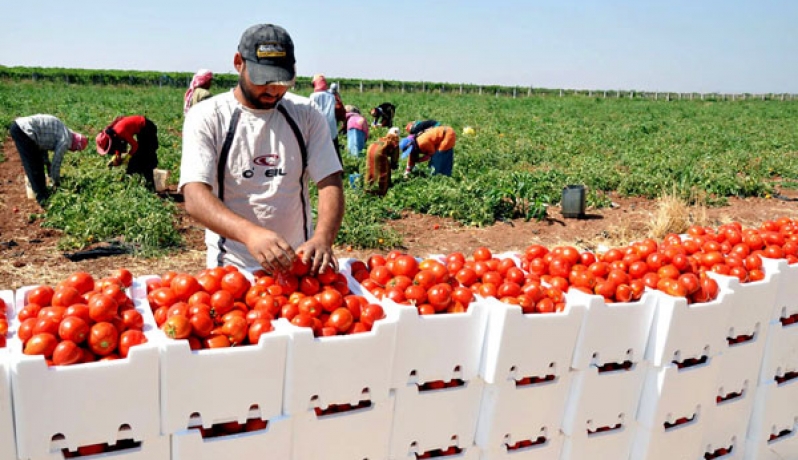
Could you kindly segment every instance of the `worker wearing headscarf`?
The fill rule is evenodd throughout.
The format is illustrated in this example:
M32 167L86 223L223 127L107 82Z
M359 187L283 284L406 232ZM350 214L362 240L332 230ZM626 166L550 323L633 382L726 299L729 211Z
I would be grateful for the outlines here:
M212 84L213 74L209 69L200 69L194 75L184 96L184 115L195 104L212 96L209 90Z

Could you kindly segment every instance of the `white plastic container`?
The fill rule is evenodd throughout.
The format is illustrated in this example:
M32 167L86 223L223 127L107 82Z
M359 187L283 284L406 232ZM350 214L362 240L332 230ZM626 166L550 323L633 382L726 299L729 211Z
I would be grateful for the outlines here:
M388 449L391 431L391 423L393 412L394 399L392 398L372 404L371 407L318 417L313 410L290 416L293 423L292 460L343 459L388 459Z
M495 454L506 451L506 446L511 446L521 441L534 441L542 436L547 442L542 445L535 446L521 450L560 452L562 440L558 441L571 384L572 374L568 372L555 378L555 380L533 384L518 385L512 380L486 385L483 394L476 434L475 442L483 451ZM520 450L509 452L513 455L520 455Z
M592 367L582 371L573 372L573 378L564 414L562 429L567 436L575 437L585 435L589 432L598 435L601 428L615 428L620 429L635 422L644 380L648 371L647 363L643 362L632 366L627 370L619 370L600 372L598 368ZM631 445L626 447L627 453Z
M687 459L702 459L704 455L704 449L702 445L703 425L696 421L668 429L666 429L661 425L651 428L644 428L639 426L635 434L630 459L660 460Z
M652 292L658 297L645 357L653 366L660 367L692 358L699 359L703 356L712 357L726 348L729 317L733 305L728 298L734 294L727 289L720 289L718 298L710 302L687 305L686 298L670 296L660 291Z
M453 445L465 450L474 443L474 436L477 426L484 383L481 379L475 378L462 386L421 392L416 384L410 384L395 390L395 400L389 456L393 460L415 458L415 454L421 454L436 449L445 449Z
M790 265L783 259L775 259L763 258L763 266L766 273L770 271L778 271L779 275L779 279L774 309L769 318L771 323L790 316L798 314L798 264Z
M762 446L766 445L771 446L785 442L798 435L798 377L780 384L774 381L763 384L757 388L752 414L749 425L747 438ZM779 438L769 443L769 441L773 435ZM780 436L785 432L791 432L786 436Z
M567 304L586 305L586 311L577 341L571 367L578 370L585 370L592 365L601 366L607 363L620 363L625 362L638 363L643 362L656 306L657 298L651 291L646 291L640 300L635 302L607 304L601 296L589 295L574 289L567 294Z
M633 419L617 429L604 432L596 432L590 433L586 430L581 430L565 437L561 458L563 460L596 459L629 459L632 447L637 431L637 424Z
M5 459L12 459L16 458L15 432L14 427L10 376L11 368L9 355L10 355L8 348L0 348L0 458ZM15 305L14 293L10 290L0 290L0 298L4 301L6 306L5 313L10 323L15 311L14 305ZM14 331L10 331L10 335Z
M779 320L774 320L768 327L767 342L764 348L760 375L759 380L760 384L772 381L777 377L782 377L787 374L793 372L798 372L798 323L785 325Z
M311 329L294 326L284 319L277 320L278 329L287 333L290 337L286 366L286 379L284 405L284 414L297 415L317 407L323 409L330 405L347 403L355 405L363 399L382 404L390 397L390 384L399 311L395 309L385 308L386 317L375 322L371 331L357 334L315 338Z
M511 380L519 380L525 377L544 377L548 375L562 376L568 373L585 312L585 306L567 301L565 311L545 314L524 314L519 306L507 304L492 298L480 300L487 310L487 328L480 367L480 376L489 384L500 383Z
M285 367L288 342L288 334L276 330L261 336L259 343L255 345L214 349L191 350L186 340L173 340L163 337L161 344L161 433L174 434L200 424L206 428L218 423L233 421L243 423L252 416L270 420L281 417L282 413ZM254 404L258 410L249 411ZM200 418L191 418L196 413Z
M781 281L781 275L777 267L773 266L765 270L765 279L756 282L742 283L736 277L719 275L710 271L708 275L716 279L722 291L731 291L732 295L726 296L724 302L729 302L730 312L728 317L726 337L751 336L755 339L764 341L764 337L759 337L760 334L765 335L768 331L767 327L776 308L777 295Z
M143 330L149 342L132 348L127 358L111 361L101 361L70 366L48 367L43 356L29 356L22 354L22 343L14 336L9 342L12 371L11 375L18 457L25 459L46 458L64 448L74 451L80 446L102 443L113 445L120 439L131 439L138 441L156 440L160 437L159 396L159 345L151 313L145 310L147 304L136 304L136 309L144 316L145 324ZM18 311L26 304L27 294L34 286L17 289L15 305ZM10 326L16 331L19 323L14 318Z
M492 450L482 450L481 460L553 460L560 459L563 451L563 445L565 441L565 437L559 432L556 431L552 433L542 433L545 439L539 444L535 444L531 446L514 449L509 449L505 446Z
M663 430L666 423L674 425L681 417L692 421L687 424L703 426L698 442L702 441L704 420L709 409L715 402L717 377L719 369L713 357L703 364L699 364L688 368L678 369L676 365L664 367L651 367L647 370L637 414L637 422L641 428L658 433ZM673 431L679 427L675 427L664 431Z
M772 441L765 439L747 439L745 443L745 460L781 460L798 458L798 432L794 431L791 435L785 436Z
M293 423L288 417L270 419L267 428L263 430L205 439L202 438L198 429L192 429L172 434L172 460L210 460L260 458L291 459L292 429Z

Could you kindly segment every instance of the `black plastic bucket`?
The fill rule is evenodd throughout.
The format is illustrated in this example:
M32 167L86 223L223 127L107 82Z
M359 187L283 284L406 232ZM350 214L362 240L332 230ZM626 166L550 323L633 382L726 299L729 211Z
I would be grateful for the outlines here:
M584 217L585 213L586 196L585 185L567 185L563 190L561 206L563 218L577 218Z

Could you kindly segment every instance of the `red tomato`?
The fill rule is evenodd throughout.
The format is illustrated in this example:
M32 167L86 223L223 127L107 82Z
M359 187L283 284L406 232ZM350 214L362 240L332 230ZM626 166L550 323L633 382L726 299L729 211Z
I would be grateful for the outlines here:
M110 322L100 322L93 325L90 329L88 340L89 349L98 356L105 356L110 354L115 351L118 343L119 335L117 330Z
M271 320L264 318L260 318L254 320L249 326L247 332L247 336L249 343L254 345L259 343L260 336L273 330L273 326Z
M118 315L119 305L116 300L103 294L96 294L88 301L89 315L92 320L96 322L105 322L109 321Z
M42 285L35 288L28 292L27 297L27 302L30 303L37 304L43 307L50 305L55 291L52 287L46 285Z
M181 315L177 315L169 316L165 321L160 328L169 338L178 340L188 338L192 331L192 327L190 321L185 315Z
M56 345L52 355L52 360L54 365L70 365L79 363L82 359L83 353L76 343L70 340L64 340Z
M377 304L369 303L361 308L360 322L364 324L368 329L372 329L373 323L385 317L384 311L382 307Z
M147 342L147 339L143 332L138 330L127 330L120 335L118 349L120 357L125 358L128 356L129 350L130 348Z
M76 272L71 275L65 280L64 284L72 287L76 289L81 295L91 291L95 289L95 283L93 277L89 273L83 272Z
M63 286L55 289L51 302L52 306L68 307L77 303L82 303L82 297L80 292L76 288L69 286Z
M238 271L234 271L224 275L221 280L221 289L228 292L233 295L234 299L243 298L251 285L251 283L244 274Z
M197 313L192 315L189 320L193 334L200 338L204 338L209 336L215 325L214 322L209 313Z
M339 307L330 314L327 324L335 328L339 333L343 333L349 330L352 326L354 322L354 319L349 309L345 307Z
M237 345L242 343L247 338L248 330L248 324L246 320L243 316L234 316L225 321L221 328L221 332L226 336L232 345Z
M169 286L177 298L178 300L186 302L194 294L202 289L202 286L194 276L184 273L179 273L171 279Z
M38 334L34 334L25 344L23 353L27 355L41 355L47 358L51 357L58 343L58 339L53 334L47 333L42 333Z
M124 268L120 268L115 270L111 273L111 277L116 279L120 281L124 287L128 288L132 285L133 277L132 273L128 269Z
M89 324L79 317L66 317L61 322L58 329L58 335L63 340L68 340L78 344L83 343L89 335L90 328Z

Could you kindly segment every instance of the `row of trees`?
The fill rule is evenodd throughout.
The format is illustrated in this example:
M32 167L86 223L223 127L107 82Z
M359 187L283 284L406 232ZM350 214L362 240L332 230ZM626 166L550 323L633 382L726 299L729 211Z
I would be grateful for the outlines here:
M668 101L688 99L713 100L745 100L750 99L773 100L796 100L796 94L750 94L647 92L628 90L574 90L492 85L481 85L457 83L411 82L384 80L330 79L337 82L342 90L365 92L431 92L461 94L478 94L515 97L548 96L560 97L569 96L579 96L613 98L642 98ZM187 87L191 80L193 74L188 72L167 72L120 70L103 70L35 67L12 67L0 66L0 79L25 80L60 82L70 84L137 85ZM238 83L238 74L215 74L213 83L220 88L232 88ZM296 88L300 90L311 90L310 77L297 76Z

